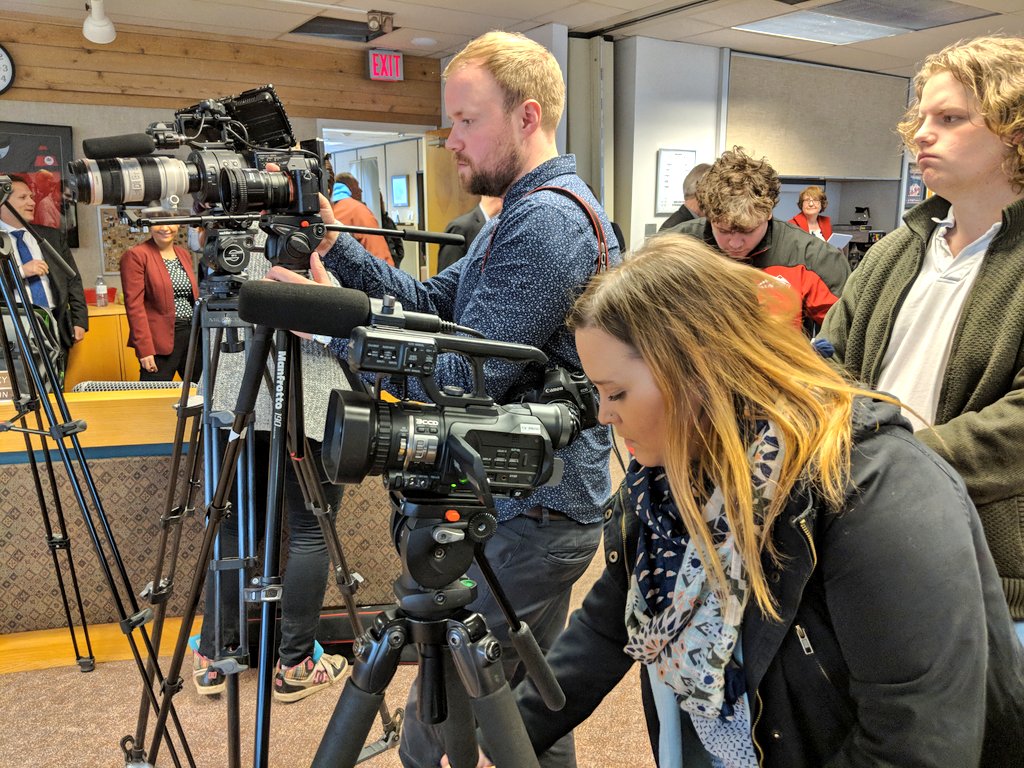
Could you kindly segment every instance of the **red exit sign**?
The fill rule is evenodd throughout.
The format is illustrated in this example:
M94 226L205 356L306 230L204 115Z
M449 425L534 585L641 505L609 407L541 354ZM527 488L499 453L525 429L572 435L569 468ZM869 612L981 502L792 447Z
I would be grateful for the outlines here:
M379 50L369 50L369 76L371 80L396 81L404 81L404 64L402 52Z

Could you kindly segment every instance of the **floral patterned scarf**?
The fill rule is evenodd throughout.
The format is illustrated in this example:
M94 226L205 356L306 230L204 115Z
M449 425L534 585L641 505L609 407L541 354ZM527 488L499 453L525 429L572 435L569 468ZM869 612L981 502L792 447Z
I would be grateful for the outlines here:
M703 513L726 578L724 602L711 586L695 546L682 523L662 468L647 468L633 461L626 476L627 488L642 525L625 617L629 640L624 650L632 657L655 668L656 678L673 690L682 710L689 714L705 747L726 766L756 765L750 733L750 713L745 704L743 673L734 657L749 590L745 569L727 521L721 489L715 488L698 496L709 496ZM775 490L774 480L784 451L772 423L758 422L749 452L756 519L761 517Z

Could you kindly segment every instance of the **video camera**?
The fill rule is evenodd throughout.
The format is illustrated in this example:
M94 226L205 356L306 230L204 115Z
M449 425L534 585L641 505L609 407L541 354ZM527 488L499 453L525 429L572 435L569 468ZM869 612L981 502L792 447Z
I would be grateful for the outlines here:
M522 499L538 486L560 482L563 462L553 454L597 421L592 387L560 368L549 369L547 376L552 385L535 390L519 402L499 406L483 391L483 362L490 357L545 363L546 357L537 349L523 345L370 326L355 328L350 336L348 364L352 371L411 377L418 381L433 402L387 402L363 392L334 390L330 398L323 458L328 477L335 483L357 483L369 475L382 475L386 488L406 494L428 494L438 496L479 495L473 477L485 477L490 494ZM452 386L440 390L433 378L435 362L443 352L458 352L470 358L476 374L473 393Z
M376 373L373 392L335 389L330 396L322 456L328 479L336 483L359 483L368 475L381 476L387 489L409 496L484 500L492 494L522 499L538 486L560 482L563 462L554 453L569 444L581 431L597 424L597 400L594 389L582 374L547 365L547 355L531 346L454 334L476 333L428 314L405 312L391 296L379 301L352 289L257 282L242 286L238 314L243 320L303 332L348 338L348 367L353 374ZM545 373L505 405L496 404L485 390L484 365L490 357L526 362L526 369ZM453 386L439 387L434 375L438 359L447 352L465 356L473 372L472 392ZM429 402L415 402L408 396L394 403L380 399L384 381L416 381Z
M265 252L269 261L294 269L308 269L308 257L327 231L319 217L319 193L325 192L332 180L326 179L321 163L324 153L322 139L301 142L297 150L289 119L272 85L266 85L234 96L206 100L176 112L173 123L152 123L145 133L86 140L82 147L87 159L69 162L70 185L74 199L89 204L123 205L165 201L165 207L176 208L187 193L199 208L212 210L209 216L171 217L172 222L243 231L256 222L269 234ZM251 235L225 235L220 246L205 249L211 268L237 274L245 268L238 249L251 241ZM192 148L185 160L151 153L157 150L174 150L185 146ZM150 224L146 217L128 216L132 223ZM275 163L281 170L266 171L267 163ZM252 212L266 211L262 217Z
M82 147L88 159L70 161L71 189L76 200L89 204L116 205L154 201L191 194L198 203L221 206L228 214L264 210L293 213L316 213L319 209L317 193L321 191L321 155L305 149L294 150L295 140L288 118L272 84L234 96L207 100L176 112L174 123L152 123L144 133L84 141ZM160 155L148 156L155 150L173 150L185 146L194 149L185 160ZM263 170L268 162L275 162L282 170L277 172ZM290 189L289 178L294 182L294 196Z

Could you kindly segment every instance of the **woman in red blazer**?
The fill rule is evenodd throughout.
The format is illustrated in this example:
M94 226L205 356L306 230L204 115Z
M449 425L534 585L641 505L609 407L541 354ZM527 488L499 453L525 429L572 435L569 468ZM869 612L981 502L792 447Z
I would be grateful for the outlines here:
M173 243L179 227L175 224L159 224L150 228L150 239L125 251L121 258L120 268L126 311L130 330L128 345L135 349L140 365L140 381L171 381L176 373L183 379L194 305L198 297L198 286L190 252ZM198 361L192 378L198 378L200 368Z
M809 186L801 192L798 203L802 211L792 218L788 222L826 241L832 234L832 226L829 217L821 215L827 207L827 198L822 188L817 186Z

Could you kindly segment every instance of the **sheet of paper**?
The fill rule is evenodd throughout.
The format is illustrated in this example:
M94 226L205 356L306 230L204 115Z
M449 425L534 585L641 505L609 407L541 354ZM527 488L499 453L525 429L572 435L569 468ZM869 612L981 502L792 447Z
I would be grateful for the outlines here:
M841 249L848 245L852 239L853 235L845 233L834 233L828 238L827 243L838 249Z

